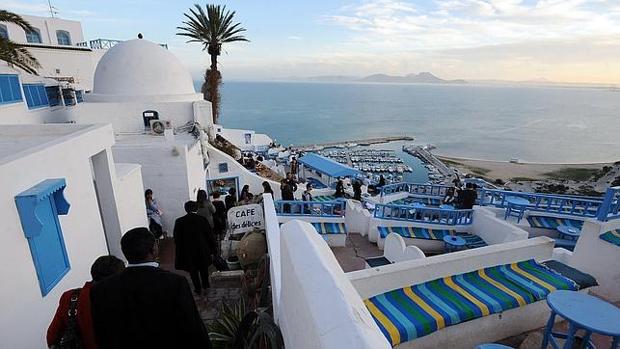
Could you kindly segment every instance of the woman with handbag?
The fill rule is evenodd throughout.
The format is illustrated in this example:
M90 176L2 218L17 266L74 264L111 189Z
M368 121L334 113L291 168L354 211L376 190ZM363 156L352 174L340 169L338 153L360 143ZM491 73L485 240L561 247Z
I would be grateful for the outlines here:
M72 348L79 347L87 349L97 349L91 314L90 292L92 285L112 275L119 273L125 269L125 265L123 261L112 255L97 257L91 268L92 281L86 282L83 287L66 291L61 296L57 310L47 332L47 345L51 348Z

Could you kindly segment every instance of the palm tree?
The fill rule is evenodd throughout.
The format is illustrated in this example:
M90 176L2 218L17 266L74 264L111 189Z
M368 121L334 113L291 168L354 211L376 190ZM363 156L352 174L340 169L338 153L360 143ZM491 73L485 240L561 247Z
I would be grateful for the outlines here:
M0 35L0 59L6 62L11 66L16 66L29 73L37 75L37 70L36 69L41 67L37 60L26 48L19 44L12 41ZM4 10L0 10L0 22L16 24L25 31L33 30L30 24L20 16L11 12Z
M197 42L203 44L203 51L206 49L211 59L211 67L207 69L204 77L205 81L202 86L202 91L204 98L212 103L213 122L217 124L219 113L219 107L220 101L219 86L221 83L221 76L217 66L217 58L221 53L222 44L238 41L250 41L240 34L247 30L241 27L239 23L233 23L233 19L235 12L226 10L226 6L215 5L211 4L206 4L206 13L200 5L195 4L193 10L191 7L188 13L183 14L188 19L182 23L186 26L181 27L177 27L180 31L177 35L191 38L186 42Z

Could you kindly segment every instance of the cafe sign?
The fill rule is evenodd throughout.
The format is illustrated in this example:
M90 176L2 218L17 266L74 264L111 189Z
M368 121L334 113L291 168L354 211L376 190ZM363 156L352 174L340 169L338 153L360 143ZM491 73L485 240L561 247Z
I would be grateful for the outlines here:
M243 233L257 229L264 229L264 218L262 206L259 204L252 204L233 207L228 211L228 218L230 234L238 234Z

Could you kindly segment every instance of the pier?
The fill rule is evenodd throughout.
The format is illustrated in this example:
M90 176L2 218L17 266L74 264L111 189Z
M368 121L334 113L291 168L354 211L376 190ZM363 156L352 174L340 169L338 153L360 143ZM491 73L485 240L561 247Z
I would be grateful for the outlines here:
M292 146L299 151L309 151L318 150L323 148L338 147L346 147L352 145L352 144L364 146L376 144L387 143L397 141L413 141L414 137L403 135L405 136L395 136L361 139L343 141L323 143L319 144L303 145Z
M433 166L443 175L447 177L453 175L454 171L452 170L440 160L436 157L428 150L421 146L415 146L411 145L407 146L403 146L403 151L412 155L418 157L427 163Z

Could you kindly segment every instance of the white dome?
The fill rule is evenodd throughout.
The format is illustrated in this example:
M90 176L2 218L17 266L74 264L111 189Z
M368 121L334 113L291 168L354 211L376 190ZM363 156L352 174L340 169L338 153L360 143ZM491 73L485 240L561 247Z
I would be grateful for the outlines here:
M140 96L162 97L166 96L175 99L196 99L196 94L191 76L187 70L177 58L171 53L157 44L143 39L136 39L119 43L107 51L102 57L97 65L94 77L93 95L96 99L105 100L115 99L122 100L140 99Z

